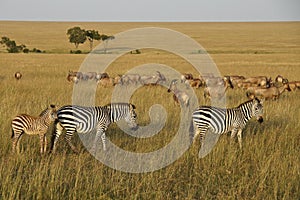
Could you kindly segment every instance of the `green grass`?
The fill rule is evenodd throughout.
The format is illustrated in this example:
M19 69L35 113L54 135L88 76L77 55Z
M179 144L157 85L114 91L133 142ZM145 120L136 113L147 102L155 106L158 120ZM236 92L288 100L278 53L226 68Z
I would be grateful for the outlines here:
M67 27L72 27L74 23L0 22L0 32L11 33L14 39L26 44L32 41L32 46L45 50L60 49L60 52L48 54L16 54L0 53L0 106L0 199L248 199L300 199L300 148L300 122L300 110L299 91L283 94L278 101L265 101L264 123L260 125L255 120L251 120L243 132L243 151L240 150L237 143L230 144L230 135L222 135L211 153L203 159L198 158L199 145L197 143L172 164L164 168L153 172L133 174L111 169L95 159L85 149L77 135L73 139L80 152L79 156L74 154L63 139L59 140L57 153L53 155L39 155L39 137L24 135L21 141L21 151L18 156L11 152L11 134L10 121L16 115L22 113L37 115L49 104L63 105L72 103L73 85L65 80L69 69L76 71L83 61L86 55L61 54L68 51L73 47L67 45L64 37ZM187 34L201 42L207 49L215 52L212 56L222 74L235 74L247 76L264 75L274 77L281 74L291 80L299 80L300 70L298 23L223 23L174 23L146 24L144 26L155 25L169 27ZM169 115L166 124L159 134L147 139L139 139L126 135L115 125L111 126L107 132L107 137L117 145L126 150L137 152L148 152L160 149L169 143L175 135L179 125L180 108L174 106L172 96L162 87L143 87L135 92L131 100L136 105L139 123L146 126L149 122L148 110L155 103L163 105ZM109 66L108 73L114 76L125 72L129 69L142 64L156 62L171 66L179 71L197 73L183 59L168 53L147 50L137 55L124 55ZM103 27L105 33L113 33L130 28L144 25L137 23L98 23L81 23L85 27ZM247 100L244 90L228 90L226 103L230 108ZM97 87L96 105L103 105L109 102L113 89ZM34 40L27 35L29 25L36 29L40 27L53 33L42 36L36 33ZM196 90L200 105L207 104L203 98L203 89ZM23 75L21 81L16 81L13 76L16 71L21 71ZM262 53L255 55L254 50ZM237 34L237 38L234 37L234 30ZM48 142L51 134L47 134ZM46 42L43 38L50 38ZM254 35L249 34L250 29ZM254 39L260 37L259 41ZM233 41L234 45L229 44Z

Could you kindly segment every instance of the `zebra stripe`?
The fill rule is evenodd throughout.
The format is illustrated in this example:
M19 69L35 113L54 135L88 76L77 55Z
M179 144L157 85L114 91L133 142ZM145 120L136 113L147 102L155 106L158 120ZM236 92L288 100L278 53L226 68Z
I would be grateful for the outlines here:
M242 131L248 122L252 117L256 117L259 122L263 122L263 109L262 102L256 98L255 99L245 102L241 104L237 107L229 109L220 108L216 107L204 106L198 108L193 112L191 125L197 128L195 134L192 128L190 133L191 141L195 142L195 138L200 134L200 140L203 146L204 137L207 131L209 130L216 134L221 134L226 133L231 131L231 138L233 138L237 135L239 143L240 148L242 148Z
M136 119L135 106L131 104L123 103L116 103L114 104L109 104L105 106L92 107L88 107L72 105L67 105L60 108L57 112L57 119L55 123L55 129L52 136L51 145L51 149L54 153L56 149L56 144L63 130L67 131L66 132L65 139L73 151L77 152L76 147L72 144L71 139L75 132L83 134L89 133L94 130L97 131L92 150L95 151L97 146L97 140L101 137L103 145L103 150L106 150L106 138L105 133L108 128L110 124L118 121L124 118L125 120L131 128L135 129L138 127L136 123Z
M51 123L55 120L56 116L56 112L55 105L50 105L50 107L41 112L41 114L37 117L31 116L26 114L22 114L17 116L13 119L11 123L12 131L12 144L13 152L15 152L17 146L18 152L19 150L19 141L24 132L25 133L29 135L39 135L40 137L40 152L43 153L46 151L47 142L46 139L46 133Z

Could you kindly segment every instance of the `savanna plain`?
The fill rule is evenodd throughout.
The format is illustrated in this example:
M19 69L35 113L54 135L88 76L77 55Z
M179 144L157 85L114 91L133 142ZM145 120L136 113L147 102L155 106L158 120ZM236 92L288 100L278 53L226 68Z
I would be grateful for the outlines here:
M89 154L85 149L77 135L73 139L80 153L74 154L61 136L56 154L41 155L39 151L39 137L24 135L20 143L20 154L12 154L11 135L11 120L18 114L25 113L36 116L51 103L60 106L72 103L73 84L67 81L66 77L69 70L77 71L89 52L88 42L78 47L85 54L69 54L70 50L75 50L74 45L69 43L66 33L67 29L76 26L86 29L94 29L106 34L113 35L133 28L152 27L160 27L172 29L183 33L200 43L208 52L222 75L242 75L246 77L262 75L274 78L279 74L291 81L300 79L300 22L248 23L117 23L31 22L0 21L0 36L6 36L17 42L25 44L30 48L37 48L45 51L45 53L24 53L10 54L1 46L0 54L0 199L300 199L300 91L284 92L277 101L264 101L264 122L260 124L254 120L250 120L243 132L243 150L239 149L237 142L230 143L230 135L226 134L222 135L210 154L200 160L198 156L199 142L192 146L178 159L170 165L156 171L144 173L129 173L116 170L106 166ZM167 112L167 120L162 130L151 138L137 138L127 135L114 124L108 129L107 136L114 144L128 151L145 153L161 149L175 137L180 121L180 107L175 105L171 94L167 92L167 88L160 86L145 86L140 88L132 95L130 102L135 104L139 124L146 125L150 123L149 108L155 104L161 104ZM187 72L198 75L193 67L184 59L171 53L153 49L142 49L140 54L127 54L120 57L107 68L107 73L113 77L122 74L136 66L149 63L159 63L167 65L182 73ZM226 105L231 108L247 100L244 90L234 88L226 91ZM95 105L104 105L110 103L113 87L105 88L98 85L95 100ZM194 89L199 105L208 105L211 103L203 98L203 89ZM18 70L24 75L19 81L15 80L14 75ZM47 136L49 142L53 127L50 127ZM100 43L95 41L94 47Z

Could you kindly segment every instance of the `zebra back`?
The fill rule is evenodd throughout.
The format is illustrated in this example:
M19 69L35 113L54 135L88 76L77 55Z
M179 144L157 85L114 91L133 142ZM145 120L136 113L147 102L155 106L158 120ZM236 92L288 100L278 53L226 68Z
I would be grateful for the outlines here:
M103 107L104 110L106 110L111 122L111 123L116 122L123 118L126 118L126 116L131 115L128 117L132 117L135 121L136 115L136 114L134 110L136 108L133 104L127 103L111 103L113 104L108 104L104 106Z

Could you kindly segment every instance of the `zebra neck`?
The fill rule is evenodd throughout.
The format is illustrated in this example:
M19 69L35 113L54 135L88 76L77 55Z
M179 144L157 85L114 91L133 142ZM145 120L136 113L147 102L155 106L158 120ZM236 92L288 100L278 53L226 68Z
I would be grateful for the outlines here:
M40 116L40 120L46 125L48 125L46 126L50 125L51 121L50 114L50 112L46 112L46 113L43 114L45 115Z
M112 106L110 107L108 107L108 111L110 118L111 123L116 122L122 119L123 117L124 119L124 112L120 110L120 108Z
M243 115L244 116L243 119L245 123L251 119L253 115L252 114L252 102L248 102L246 103L241 105L240 108L241 112Z

